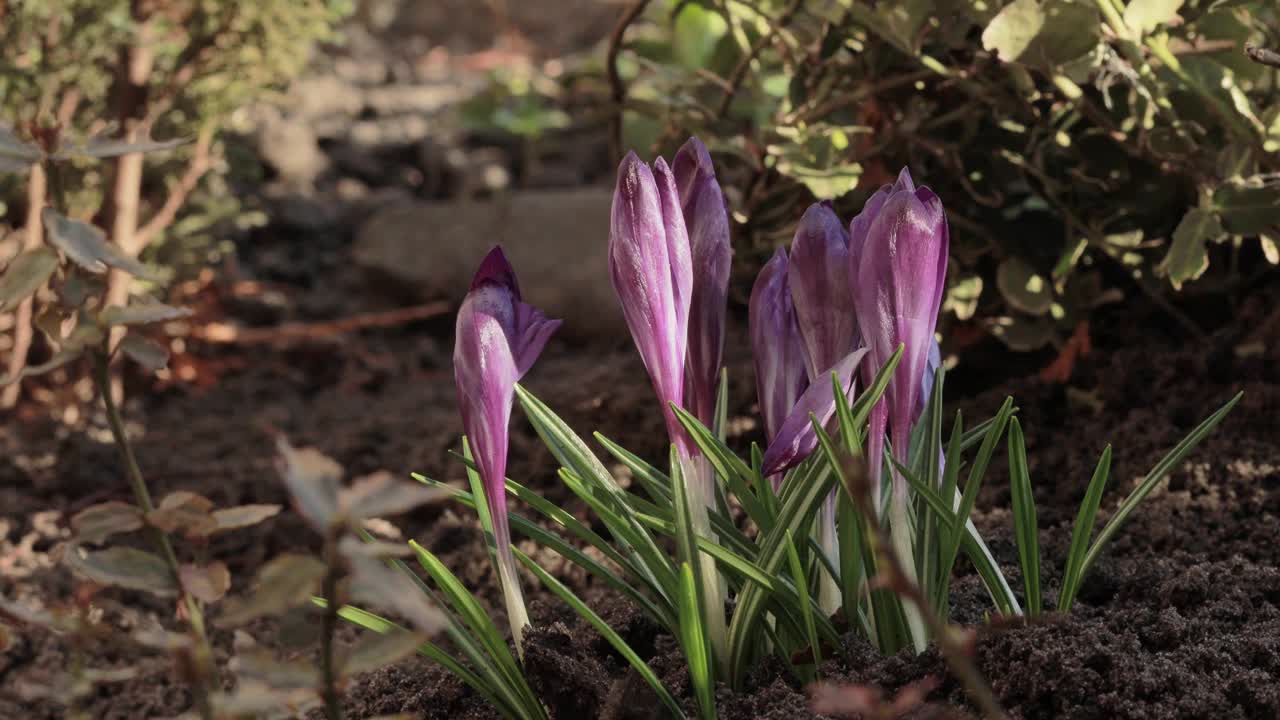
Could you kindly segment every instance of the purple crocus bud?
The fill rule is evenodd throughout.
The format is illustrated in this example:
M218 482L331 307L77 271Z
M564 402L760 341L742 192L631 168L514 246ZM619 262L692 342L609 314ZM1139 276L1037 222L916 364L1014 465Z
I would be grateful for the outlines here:
M609 264L612 283L620 301L630 332L662 405L669 434L673 441L687 448L682 429L669 404L683 405L684 372L692 275L688 238L673 176L665 162L660 157L652 170L631 151L623 160L619 168L612 208L609 244Z
M463 424L476 465L484 486L485 498L492 520L497 551L499 577L506 598L513 636L519 648L522 631L528 622L510 548L510 533L505 496L508 431L515 384L530 368L561 321L548 319L541 312L522 301L515 273L500 247L495 247L482 262L458 313L454 355L454 372Z
M850 262L849 238L836 214L828 203L814 203L803 215L793 241L790 259L789 282L801 335L807 351L807 369L810 382L816 382L821 371L831 367L857 347L859 338L858 321L853 311L848 270Z
M693 274L688 326L685 389L685 406L708 427L713 427L717 391L723 360L727 296L732 252L728 219L724 198L707 149L697 138L691 138L674 157L672 167L688 236L691 265Z
M888 190L868 228L857 266L850 269L854 298L865 344L868 348L869 372L876 372L901 344L905 350L883 398L872 411L868 456L874 459L882 457L886 424L889 428L895 452L905 464L909 432L916 415L944 287L949 247L949 232L941 200L927 188L916 188L905 167L894 186ZM873 488L878 492L883 463L871 461ZM895 481L895 497L904 497L905 487L902 480Z
M762 475L770 476L782 473L804 460L817 448L818 441L809 416L814 415L824 427L836 411L836 401L831 375L835 374L848 396L852 397L857 368L867 353L866 348L861 348L844 357L812 382L791 410L767 448L762 461Z
M807 361L794 309L788 280L789 264L786 249L779 248L769 262L762 268L753 286L749 303L749 328L755 369L759 405L767 442L772 442L808 384Z

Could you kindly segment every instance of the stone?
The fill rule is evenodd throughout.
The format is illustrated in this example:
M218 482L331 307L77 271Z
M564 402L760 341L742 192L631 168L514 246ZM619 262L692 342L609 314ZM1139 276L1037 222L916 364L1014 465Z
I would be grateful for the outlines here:
M358 228L353 251L355 262L379 283L390 283L424 301L440 299L461 300L482 257L496 244L501 243L516 269L525 299L553 317L565 319L561 334L578 338L599 337L626 338L627 332L609 276L607 254L612 192L607 187L569 190L513 192L490 200L461 203L401 203L379 208Z
M306 122L271 111L264 113L256 131L256 143L259 156L265 163L275 170L279 177L292 189L301 190L311 188L318 176L328 168L328 160L319 145L318 137Z

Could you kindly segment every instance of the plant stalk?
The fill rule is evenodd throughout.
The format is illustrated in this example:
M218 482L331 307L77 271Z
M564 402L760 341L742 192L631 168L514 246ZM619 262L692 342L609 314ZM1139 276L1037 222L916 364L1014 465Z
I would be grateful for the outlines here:
M108 353L105 347L93 353L93 377L96 388L103 401L110 430L120 455L136 503L145 515L153 511L155 507L125 429L122 417L112 395ZM198 662L208 674L209 685L218 685L218 674L211 646L208 639L202 609L197 599L182 590L180 567L171 542L165 533L153 527L149 527L153 540L170 571L185 607L191 629L197 640L197 651L201 656ZM196 692L200 713L205 720L211 720L214 716L207 697L207 687L198 687Z
M340 571L336 555L335 543L331 532L326 539L324 557L328 569L323 579L321 592L326 602L322 620L321 645L321 662L323 698L327 720L342 720L342 711L337 686L333 641L338 619L338 610L340 606L337 596L337 587Z

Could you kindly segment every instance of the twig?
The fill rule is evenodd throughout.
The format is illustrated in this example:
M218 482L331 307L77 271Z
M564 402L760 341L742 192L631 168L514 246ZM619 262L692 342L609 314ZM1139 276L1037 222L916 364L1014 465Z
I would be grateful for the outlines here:
M1245 52L1248 57L1255 62L1274 68L1280 69L1280 52L1250 44L1245 46Z
M610 136L611 152L615 161L621 161L622 149L623 107L626 99L626 89L618 68L618 59L626 30L644 11L650 0L636 0L624 12L610 35L606 63L607 73L614 107L614 111L610 125Z
M105 345L102 349L93 353L94 369L93 378L99 394L102 398L110 430L121 457L135 501L145 515L153 511L155 507L128 438L120 412L112 396L110 362L108 351ZM216 667L204 622L203 611L197 600L183 589L179 564L172 545L164 531L151 527L151 534L172 576L185 607L192 632L196 639L199 652L203 654L200 662L208 667L208 676L192 684L201 716L212 719L213 713L207 695L205 682L217 686Z
M722 117L726 115L733 99L743 80L750 65L773 39L779 30L786 27L803 4L803 0L792 0L771 26L769 31L760 37L752 47L747 55L743 56L733 70L727 82L727 87L718 109L718 116Z
M29 175L28 198L28 209L24 240L22 244L23 251L33 249L41 245L43 232L41 218L41 211L45 204L47 193L46 174L42 165L33 163ZM18 307L15 314L13 343L8 362L7 377L14 378L19 376L26 365L34 334L32 321L34 297L27 297ZM4 389L0 397L0 408L12 408L20 400L21 384L16 382Z
M161 232L171 225L188 197L211 167L210 153L213 137L213 126L207 123L200 131L189 163L184 174L168 195L163 205L149 221L134 234L135 245L140 248L144 248Z
M232 344L285 344L297 341L317 341L364 329L392 327L415 321L439 316L447 313L452 308L448 302L440 301L405 308L357 314L334 321L288 323L266 328L240 328L232 324L223 322L211 323L193 328L192 337L209 342Z
M1005 720L1007 716L970 655L969 649L948 624L943 621L917 584L911 580L893 549L894 545L889 532L881 523L872 499L869 474L864 457L847 457L842 474L851 497L869 532L874 535L877 564L887 587L914 604L919 611L945 660L964 686L966 691L987 720Z

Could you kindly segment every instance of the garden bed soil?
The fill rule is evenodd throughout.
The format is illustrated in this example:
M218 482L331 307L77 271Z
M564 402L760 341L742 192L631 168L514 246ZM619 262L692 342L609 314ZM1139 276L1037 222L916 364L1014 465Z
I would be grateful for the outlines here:
M952 598L955 621L977 627L976 662L1011 716L1026 718L1280 718L1280 365L1274 340L1262 355L1238 357L1232 349L1277 301L1275 289L1259 293L1205 342L1187 342L1138 307L1096 321L1095 352L1079 362L1070 385L1044 384L1030 371L1043 357L1013 356L983 345L968 353L948 381L948 402L971 418L988 417L1007 394L1015 397L1025 432L1041 527L1046 605L1052 604L1076 509L1103 445L1115 445L1112 479L1101 504L1104 518L1169 447L1237 391L1246 393L1237 409L1137 511L1087 578L1074 611L1029 625L984 625L987 600L963 561ZM137 452L155 494L192 489L221 504L287 501L272 465L271 431L284 431L296 444L316 446L340 461L351 477L383 469L461 481L460 466L446 455L459 436L449 357L451 322L445 318L345 337L342 342L277 349L193 348L194 354L225 370L211 387L154 386L135 377L127 415L139 434ZM129 496L98 416L70 429L27 407L24 422L7 422L0 436L0 591L17 598L69 598L76 588L64 570L49 567L48 555L71 514L90 504ZM525 576L534 622L526 659L532 682L557 717L642 718L660 712L657 702L608 645ZM666 442L642 368L625 340L574 347L554 343L527 382L580 432L598 429L648 457L657 457ZM346 696L350 718L404 711L426 718L496 718L474 694L440 669L416 658L357 679ZM874 684L891 692L925 677L940 681L913 717L965 717L973 710L936 652L881 657L866 643L849 635L846 659L827 660L821 671L830 681ZM85 703L94 718L164 717L187 710L189 697L164 658L135 658L117 646L92 649L91 667L137 666L139 678L99 688ZM463 509L442 504L394 520L402 533L433 549L498 616L502 607L475 522ZM628 606L549 552L531 554L598 608L687 704L692 701L675 643ZM64 710L49 701L23 702L17 693L67 667L67 648L46 633L24 630L0 656L0 717L57 718ZM232 568L234 592L244 590L258 565L282 551L314 549L315 536L288 511L257 528L219 539L211 550ZM811 717L806 691L776 667L764 666L742 692L719 689L719 710L724 719ZM1020 586L1010 529L1008 484L1002 451L981 495L977 520L1016 588ZM509 471L585 519L588 514L555 480L553 460L516 413ZM106 619L130 625L146 614L168 620L172 609L138 594L107 592ZM751 418L750 367L733 365L735 417ZM248 628L259 643L274 644L274 622ZM231 635L217 633L222 659L231 654ZM744 443L759 434L751 420L741 420ZM747 350L732 341L729 356L744 359ZM300 298L324 289L293 288Z

